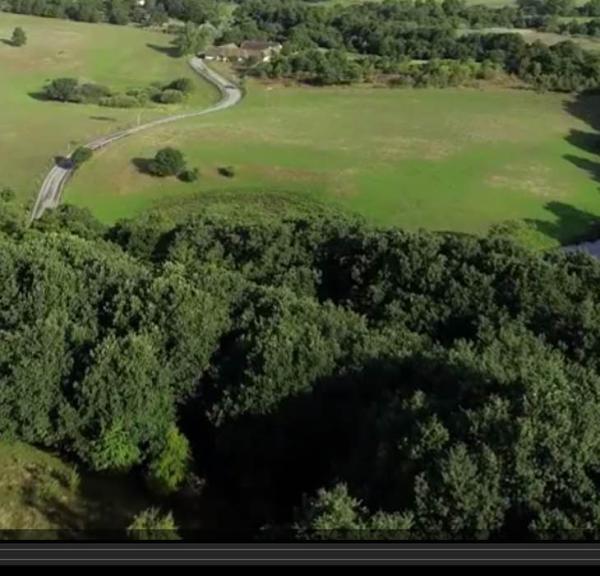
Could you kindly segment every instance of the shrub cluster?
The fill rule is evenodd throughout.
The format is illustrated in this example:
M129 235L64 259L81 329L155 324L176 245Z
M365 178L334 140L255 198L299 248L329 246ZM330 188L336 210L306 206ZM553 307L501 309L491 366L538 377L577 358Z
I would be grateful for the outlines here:
M181 181L191 183L197 181L199 177L199 171L197 168L189 169L184 156L182 152L169 146L158 151L153 159L146 161L143 169L150 174L159 177L177 176Z
M130 89L125 93L116 93L106 86L93 83L80 84L76 78L59 78L53 80L46 85L43 90L44 97L50 100L65 102L95 104L108 107L127 108L143 107L151 101L163 104L176 104L184 102L186 98L194 89L194 82L188 78L178 79L166 85L155 83L143 88Z

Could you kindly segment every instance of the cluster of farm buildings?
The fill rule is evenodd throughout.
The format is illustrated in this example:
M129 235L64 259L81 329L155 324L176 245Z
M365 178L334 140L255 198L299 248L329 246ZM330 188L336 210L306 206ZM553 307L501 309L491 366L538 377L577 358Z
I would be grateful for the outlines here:
M213 46L208 48L202 53L198 55L205 60L212 61L245 62L245 61L268 62L277 54L282 50L282 45L276 42L258 41L245 41L238 45L233 43L217 46Z

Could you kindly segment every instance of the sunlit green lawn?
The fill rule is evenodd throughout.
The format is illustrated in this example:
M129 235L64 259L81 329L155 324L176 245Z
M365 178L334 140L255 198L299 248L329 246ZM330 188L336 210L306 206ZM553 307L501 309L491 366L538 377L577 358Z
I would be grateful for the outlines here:
M68 189L67 200L88 207L107 223L166 202L183 207L186 202L214 202L221 190L250 205L267 193L338 206L383 225L483 233L492 225L506 220L533 221L532 244L547 245L575 238L589 226L591 215L600 215L598 184L582 163L594 161L595 154L566 141L572 132L584 134L592 132L585 122L566 110L570 96L519 90L434 89L414 90L365 88L317 89L278 86L266 87L252 82L247 99L238 108L181 125L175 125L136 137L102 152L74 178ZM202 176L196 184L186 184L173 179L157 179L138 172L131 159L151 157L164 144L181 147L192 166L199 167ZM228 179L218 175L219 166L234 165L237 176ZM594 96L579 103L586 109L599 109L600 100Z
M156 107L142 110L124 110L85 105L46 102L32 97L49 80L63 76L77 77L81 80L104 84L116 90L145 86L154 81L165 82L183 76L196 77L185 60L172 58L159 50L169 47L170 37L160 33L119 26L89 24L0 13L0 151L0 185L13 186L21 198L32 199L42 178L55 155L64 154L72 146L132 124L176 111L177 107ZM184 106L202 108L218 97L213 88L198 79L196 92ZM23 27L28 37L27 46L16 48L1 40L9 40L16 25Z

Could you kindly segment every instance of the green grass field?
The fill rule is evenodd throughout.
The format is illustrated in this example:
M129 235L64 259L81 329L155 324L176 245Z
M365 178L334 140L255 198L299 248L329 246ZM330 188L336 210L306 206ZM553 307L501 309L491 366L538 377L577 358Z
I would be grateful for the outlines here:
M0 185L12 186L23 199L31 200L53 157L96 136L108 133L137 122L151 119L178 110L174 106L129 110L122 110L89 105L66 104L40 101L31 96L40 90L48 79L70 76L107 85L116 90L145 86L154 81L166 81L185 76L196 78L184 59L171 58L163 52L169 47L170 37L162 33L117 26L88 24L0 13L0 166ZM202 108L218 97L213 88L198 79L196 92L184 106ZM23 26L28 36L28 45L19 49L6 43L16 26Z
M278 86L266 87L251 82L247 99L236 109L188 123L157 130L120 143L98 154L74 179L68 189L66 200L89 208L106 222L137 214L154 205L176 207L212 205L223 197L264 212L272 202L263 198L281 197L282 202L334 206L362 215L374 223L406 227L484 233L490 226L507 220L530 221L529 242L543 247L574 239L588 228L593 217L600 214L600 194L592 173L595 154L567 140L572 135L587 142L595 138L587 124L567 111L570 96L498 89L395 90L362 87L338 89L316 89ZM152 157L158 148L167 144L182 148L192 166L198 166L202 176L196 184L186 184L173 179L158 179L139 173L131 159ZM219 166L234 165L237 175L230 179L218 175ZM585 111L600 109L597 96L579 102Z
M101 219L109 223L157 207L182 214L202 207L220 214L268 213L279 215L340 208L382 225L482 233L493 225L509 220L528 222L527 242L542 247L573 240L586 231L600 211L595 154L588 143L596 138L590 126L567 110L570 96L501 89L395 90L365 87L317 89L250 83L248 98L238 108L207 117L174 124L133 137L97 154L74 178L67 189L66 200L89 208ZM121 90L193 74L185 61L168 56L169 36L128 27L84 24L0 13L0 39L7 39L16 25L24 27L29 37L28 46L18 49L0 42L0 76L4 80L0 92L0 184L14 187L22 199L32 200L52 158L93 137L176 110L172 107L124 110L40 101L31 96L51 77L76 76ZM196 184L185 184L173 179L159 180L139 173L131 160L150 157L165 144L183 148L191 166L198 166L202 176ZM215 90L198 80L198 91L185 106L204 107L216 98ZM580 101L578 116L593 114L600 102L596 96ZM237 175L230 179L219 176L218 167L234 165Z

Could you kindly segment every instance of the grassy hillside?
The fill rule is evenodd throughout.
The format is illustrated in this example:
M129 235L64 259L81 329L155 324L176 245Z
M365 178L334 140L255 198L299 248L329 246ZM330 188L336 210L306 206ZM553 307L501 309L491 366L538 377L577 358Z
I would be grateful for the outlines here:
M234 193L240 203L274 193L342 207L383 225L483 233L492 225L507 220L530 220L532 244L545 246L572 239L589 227L591 214L600 215L600 201L594 176L584 165L593 165L594 151L581 149L579 139L593 138L586 123L570 111L582 116L598 108L598 97L590 97L573 104L568 96L527 91L458 89L392 90L359 87L320 89L251 86L248 97L240 107L218 115L147 133L103 151L75 177L68 189L67 201L88 207L104 221L111 221L168 201L178 203L186 199L214 201L220 191ZM140 173L131 160L152 156L164 143L180 147L202 176L196 184L185 184L173 179L160 180ZM235 178L220 177L218 167L231 164L237 169Z
M0 184L14 187L21 198L32 198L46 170L50 165L54 156L66 153L69 149L94 137L177 110L174 106L137 110L128 110L42 101L34 96L48 80L63 76L78 77L82 80L96 82L118 90L145 86L154 81L168 81L181 76L195 77L197 92L184 106L203 107L217 98L213 88L197 79L184 59L176 59L168 56L170 37L164 34L127 27L89 24L0 13L0 76L2 83L0 94ZM24 27L29 41L25 47L15 48L7 42L16 26Z
M135 514L149 506L148 501L132 480L124 477L105 478L81 476L75 468L56 457L21 443L0 442L0 530L27 530L18 536L25 538L60 536L65 537L79 534L84 530L123 530Z

